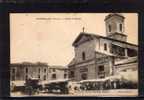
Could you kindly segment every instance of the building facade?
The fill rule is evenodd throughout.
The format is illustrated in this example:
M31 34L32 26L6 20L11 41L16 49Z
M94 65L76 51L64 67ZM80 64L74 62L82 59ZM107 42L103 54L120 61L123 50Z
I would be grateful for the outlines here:
M74 48L75 55L71 62L68 64L69 72L69 78L72 80L77 81L89 79L96 79L103 78L116 74L116 73L117 67L116 69L115 65L118 66L120 65L116 65L116 62L126 59L125 60L129 59L127 58L136 57L137 60L137 58L138 46L127 42L127 36L128 35L124 34L124 21L125 17L123 15L115 13L112 13L105 17L106 33L106 37L95 34L83 32L82 31L72 44ZM135 67L137 68L137 64Z
M36 78L41 80L42 81L47 81L47 82L51 80L67 79L68 79L68 68L63 66L50 66L45 63L39 63L41 62L35 63L23 62L25 63L15 63L11 64L10 71L10 77L11 81L24 81L29 78Z
M23 63L15 63L11 64L10 71L10 77L12 78L9 78L13 81L18 80L16 81L20 80L18 81L23 81L29 78L38 78L43 81L43 80L47 80L48 78L48 65L46 63L42 63L38 62L39 63L33 63L25 62Z
M48 71L49 77L48 75L48 80L55 80L68 79L68 68L64 66L49 66Z

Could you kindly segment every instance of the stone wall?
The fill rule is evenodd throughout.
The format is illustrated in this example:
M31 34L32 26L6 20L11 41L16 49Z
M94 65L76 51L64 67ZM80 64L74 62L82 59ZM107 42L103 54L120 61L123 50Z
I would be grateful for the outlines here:
M83 43L77 47L75 47L74 51L75 49L75 58L77 62L82 62L83 61L82 56L82 52L85 52L85 55L86 59L85 60L91 59L95 57L94 55L95 53L95 41L93 40L89 41L88 41L84 43Z

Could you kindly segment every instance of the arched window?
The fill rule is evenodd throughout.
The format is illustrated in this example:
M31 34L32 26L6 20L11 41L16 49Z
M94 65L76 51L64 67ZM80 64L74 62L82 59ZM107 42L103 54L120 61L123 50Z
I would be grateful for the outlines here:
M108 25L108 31L111 32L111 25Z
M56 79L56 74L52 74L52 79Z
M40 75L38 75L39 80L40 79Z
M12 69L12 73L15 74L15 69Z
M87 74L85 73L84 72L81 76L82 81L83 80L86 80L87 78Z
M38 70L40 74L40 67Z
M28 72L28 68L27 67L25 71L26 71L27 74Z
M102 65L98 67L98 70L99 72L104 71L104 66Z
M46 79L46 75L45 74L43 78L44 78L45 81Z
M46 67L44 70L44 73L46 73Z
M75 76L75 75L74 71L70 71L70 78L76 77Z
M28 79L28 75L26 75L25 77L26 81Z
M82 52L82 59L85 60L85 52Z
M104 48L105 52L107 49L107 45L108 44L104 43Z
M119 24L119 28L121 32L122 30L122 24Z
M64 78L67 78L67 74L64 74Z

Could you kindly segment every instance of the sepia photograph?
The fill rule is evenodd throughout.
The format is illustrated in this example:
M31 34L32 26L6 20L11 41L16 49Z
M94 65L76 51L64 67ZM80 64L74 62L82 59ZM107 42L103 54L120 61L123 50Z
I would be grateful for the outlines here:
M9 13L10 27L10 96L13 97L46 96L87 96L110 97L134 97L138 96L138 40L138 13Z

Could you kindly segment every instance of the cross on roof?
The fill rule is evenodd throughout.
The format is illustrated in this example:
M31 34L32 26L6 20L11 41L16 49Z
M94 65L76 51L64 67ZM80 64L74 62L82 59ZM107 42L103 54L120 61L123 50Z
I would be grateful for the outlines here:
M82 28L83 32L85 31L85 27Z

